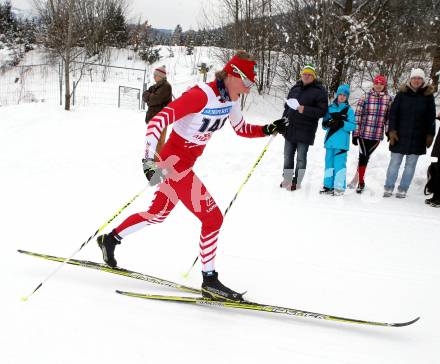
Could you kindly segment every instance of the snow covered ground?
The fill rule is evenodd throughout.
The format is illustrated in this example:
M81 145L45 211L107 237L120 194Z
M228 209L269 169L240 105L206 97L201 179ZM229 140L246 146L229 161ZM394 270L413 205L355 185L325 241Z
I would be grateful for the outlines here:
M366 327L278 315L141 300L116 295L114 289L162 294L177 294L171 290L135 280L67 265L25 303L19 300L57 267L55 263L21 255L15 250L22 249L67 257L120 207L146 185L141 166L145 128L143 113L111 108L84 108L65 113L59 106L36 103L0 108L0 188L2 239L0 334L0 363L28 363L190 363L202 361L213 363L277 363L294 362L304 364L438 363L440 293L436 289L440 278L439 245L440 210L424 205L423 189L429 157L420 158L415 178L406 200L381 198L389 154L384 142L373 156L367 174L368 189L362 196L350 191L340 198L319 195L324 165L323 132L319 130L315 146L310 149L308 169L303 189L292 193L278 188L282 164L283 138L276 138L225 219L217 256L217 268L224 283L240 291L247 290L250 300L337 315L377 321L405 321L421 315L420 321L410 327L396 328ZM182 278L198 252L199 221L179 205L163 224L149 227L127 238L116 252L120 266L198 287L202 283L198 265L187 281ZM229 126L215 134L196 166L196 170L222 209L226 208L268 139L244 139L236 136ZM281 99L253 96L244 110L247 121L263 124L280 116L282 105ZM133 212L145 210L154 192L150 189L113 223L109 229ZM97 247L92 241L76 258L102 261ZM348 178L353 176L358 152L353 148L349 153Z
M25 304L19 300L57 266L53 263L17 254L17 248L63 256L70 254L145 183L140 164L145 129L142 113L110 109L85 109L67 113L57 107L43 104L29 104L0 108L1 212L3 251L0 269L2 311L0 340L2 363L153 362L192 362L201 358L214 362L391 363L437 363L439 293L436 289L440 277L438 232L440 211L424 205L422 191L427 158L420 160L414 184L406 200L382 199L381 194L388 154L384 144L377 152L368 171L368 190L362 197L350 191L342 198L323 197L317 193L321 183L324 151L321 145L322 133L318 135L317 145L311 149L309 168L304 189L292 193L279 189L283 140L278 136L226 218L218 252L217 267L224 282L239 290L248 290L248 299L333 314L374 320L401 321L420 315L422 320L412 326L403 328L373 328L264 314L139 300L115 295L114 289L169 294L175 292L142 282L70 266L65 267ZM164 224L150 227L126 239L116 254L121 266L182 282L181 273L187 269L197 252L199 222L180 205ZM221 207L225 208L268 139L249 140L236 137L229 127L215 134L196 168ZM265 99L246 114L247 119L262 123L277 116L280 105L271 105ZM89 243L77 257L100 262L100 254L94 243ZM149 191L117 220L146 207L153 192ZM199 286L201 278L196 269L185 284ZM350 151L350 175L354 170L356 152Z

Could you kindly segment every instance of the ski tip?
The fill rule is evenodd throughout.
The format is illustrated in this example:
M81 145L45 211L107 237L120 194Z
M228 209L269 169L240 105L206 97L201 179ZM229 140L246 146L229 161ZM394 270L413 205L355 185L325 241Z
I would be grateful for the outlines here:
M23 302L27 302L28 301L28 297L24 296L19 299Z
M17 249L17 252L22 254L31 255L35 255L35 253L25 250L19 249Z
M410 321L402 323L397 323L391 325L394 327L399 327L408 326L416 322L421 318L419 317L416 318Z

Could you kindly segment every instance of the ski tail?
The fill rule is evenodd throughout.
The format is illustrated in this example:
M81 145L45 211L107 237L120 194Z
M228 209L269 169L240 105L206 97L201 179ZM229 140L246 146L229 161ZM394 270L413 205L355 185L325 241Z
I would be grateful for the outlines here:
M187 286L171 281L156 277L133 271L117 267L113 268L107 265L90 261L74 259L70 259L65 263L68 264L83 267L132 278L167 287L190 293L201 294L201 290L199 289ZM67 259L65 258L22 250L18 250L19 253L44 259L57 262L63 262Z
M299 317L310 318L354 324L358 324L372 326L397 327L401 327L410 325L418 321L419 317L416 318L410 321L397 323L380 322L347 318L296 309L257 303L246 301L236 302L215 300L203 297L173 296L154 295L116 290L116 293L127 296L138 298L154 300L167 301L207 306L225 307L273 313Z

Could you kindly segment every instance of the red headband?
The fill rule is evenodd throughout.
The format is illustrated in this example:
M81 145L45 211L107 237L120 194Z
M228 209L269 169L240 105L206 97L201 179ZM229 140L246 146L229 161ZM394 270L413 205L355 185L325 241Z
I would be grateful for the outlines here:
M239 70L243 72L250 81L255 82L255 72L254 67L256 66L256 62L255 61L247 60L239 58L235 56L231 58L231 59L225 66L223 70L229 74L235 77L240 77L239 73L234 72L232 65L236 66Z

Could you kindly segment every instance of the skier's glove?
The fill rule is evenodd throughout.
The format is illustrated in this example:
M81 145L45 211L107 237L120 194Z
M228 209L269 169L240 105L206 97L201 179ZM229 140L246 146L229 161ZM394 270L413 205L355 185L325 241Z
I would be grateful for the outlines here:
M150 185L152 186L156 185L160 183L165 179L165 175L163 170L157 165L153 159L142 159L143 166L143 170L145 175L148 180Z
M356 146L358 145L358 139L360 138L356 137L353 136L352 139L352 144Z
M286 117L276 120L270 124L264 125L263 128L263 133L266 135L270 135L275 133L279 133L283 135L285 134L288 124L288 119Z

